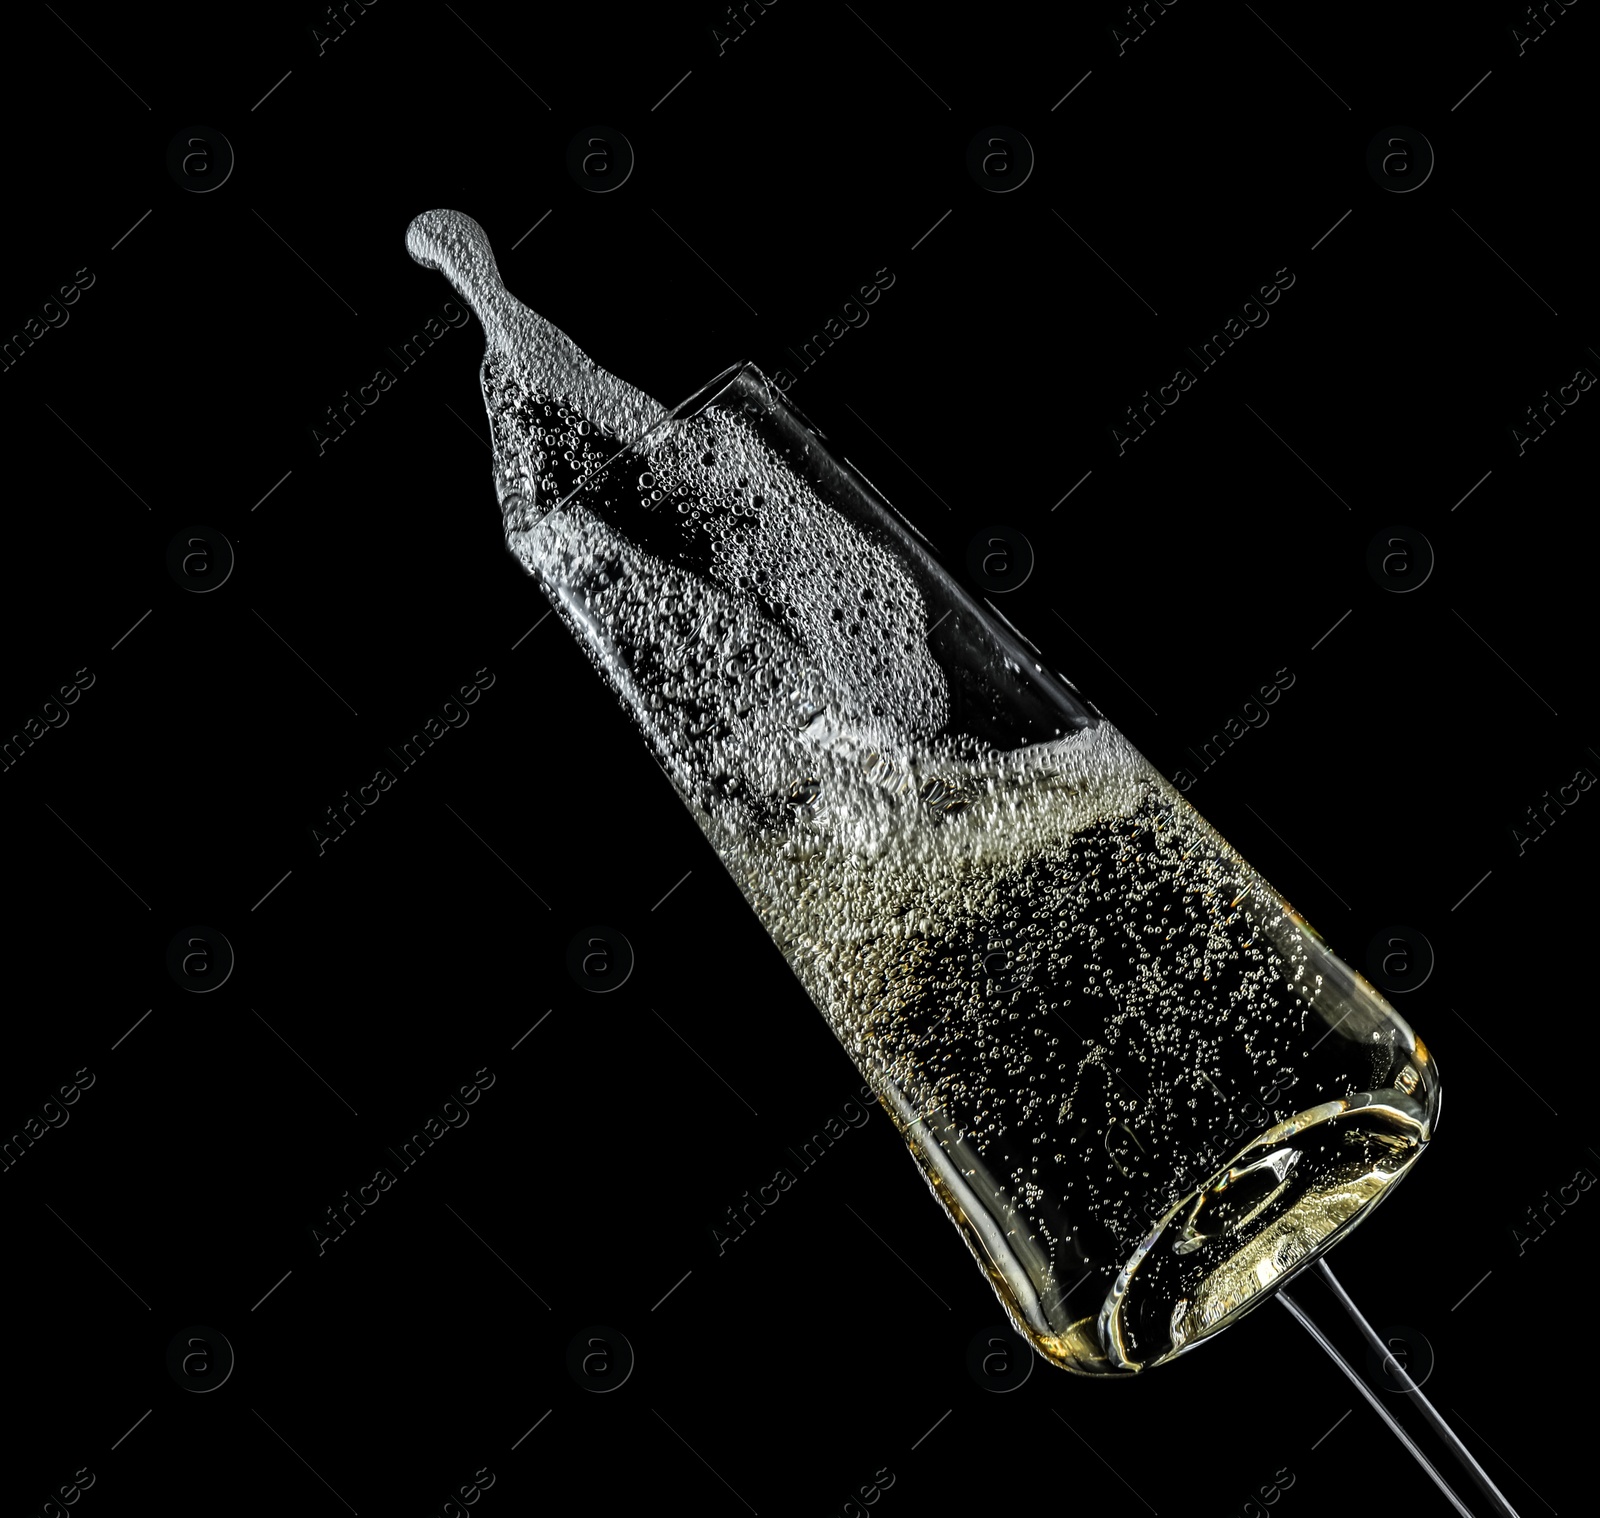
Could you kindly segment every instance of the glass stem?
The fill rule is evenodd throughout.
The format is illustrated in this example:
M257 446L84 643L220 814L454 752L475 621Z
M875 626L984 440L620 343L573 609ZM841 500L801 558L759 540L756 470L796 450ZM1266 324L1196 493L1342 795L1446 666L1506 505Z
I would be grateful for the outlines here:
M1287 1290L1280 1288L1276 1298L1295 1318L1312 1338L1330 1357L1409 1452L1422 1470L1428 1475L1462 1518L1476 1518L1447 1484L1441 1475L1356 1371L1303 1309L1289 1297Z
M1511 1518L1516 1518L1515 1510L1460 1439L1390 1351L1331 1271L1324 1256L1316 1262L1316 1268L1324 1281L1388 1371L1399 1383L1449 1449L1452 1455L1492 1506L1493 1513Z
M1517 1512L1442 1416L1371 1326L1331 1271L1325 1259L1319 1259L1316 1268L1339 1304L1347 1311L1388 1376L1392 1376L1426 1418L1484 1497L1494 1518L1517 1518ZM1474 1518L1474 1514L1454 1491L1369 1385L1366 1380L1298 1302L1281 1288L1277 1297L1328 1356L1381 1419L1462 1518Z

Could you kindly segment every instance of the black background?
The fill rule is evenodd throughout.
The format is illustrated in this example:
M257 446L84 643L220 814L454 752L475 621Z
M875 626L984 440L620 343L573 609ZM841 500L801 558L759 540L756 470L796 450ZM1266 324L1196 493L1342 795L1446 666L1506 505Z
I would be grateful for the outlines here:
M968 541L998 525L1027 535L1037 562L1024 586L993 601L1168 774L1280 668L1295 677L1267 723L1196 780L1189 799L1364 972L1368 942L1398 923L1427 935L1437 967L1397 1004L1439 1056L1447 1097L1434 1152L1334 1262L1375 1322L1431 1346L1435 1400L1524 1514L1557 1510L1588 1462L1562 1428L1598 1202L1583 1197L1520 1247L1525 1210L1588 1165L1590 857L1600 800L1584 798L1519 853L1526 808L1599 760L1592 685L1594 396L1520 454L1510 427L1597 355L1591 253L1594 16L1578 7L1519 55L1514 9L1174 5L1119 54L1116 9L750 6L743 36L712 6L516 11L384 2L319 51L314 10L22 11L11 19L5 333L84 269L94 282L7 371L6 733L85 667L94 684L1 778L9 881L10 999L0 1117L8 1135L82 1067L95 1084L0 1180L12 1286L7 1502L29 1513L82 1465L98 1477L77 1510L433 1512L481 1467L496 1477L474 1509L830 1513L880 1469L893 1474L872 1512L957 1510L969 1501L1231 1514L1280 1468L1296 1477L1274 1510L1329 1511L1335 1490L1387 1492L1422 1514L1449 1510L1331 1364L1271 1305L1170 1368L1115 1386L1036 1367L1010 1396L977 1385L965 1357L1000 1308L879 1110L720 1255L710 1230L861 1083L575 643L505 552L490 480L477 322L450 333L322 453L311 429L452 293L404 252L409 219L448 206L482 222L508 286L605 366L670 405L739 358L798 374L790 396L966 579ZM480 668L494 677L467 722L321 855L309 829ZM480 1067L495 1084L430 1155L320 1255L310 1228ZM1112 426L1278 270L1294 277L1270 316L1120 455ZM238 965L212 995L187 995L165 969L168 942L196 922L227 935ZM238 1363L214 1394L191 1395L164 1368L168 1340L193 1323L227 1335ZM194 595L167 572L168 542L196 523L227 535L237 559L226 584ZM568 944L595 923L626 935L637 959L626 985L596 996L567 972ZM625 1385L595 1396L567 1372L568 1343L593 1324L625 1334L637 1361ZM1390 194L1367 170L1368 143L1399 125L1426 135L1438 160L1420 189ZM566 170L568 143L594 126L626 134L637 160L626 184L594 194ZM1425 583L1399 595L1368 572L1368 544L1396 524L1425 535L1437 560ZM968 144L997 124L1026 136L1037 163L1007 194L968 173ZM199 126L225 135L238 161L208 194L168 173L168 144ZM872 317L802 373L791 352L885 269Z

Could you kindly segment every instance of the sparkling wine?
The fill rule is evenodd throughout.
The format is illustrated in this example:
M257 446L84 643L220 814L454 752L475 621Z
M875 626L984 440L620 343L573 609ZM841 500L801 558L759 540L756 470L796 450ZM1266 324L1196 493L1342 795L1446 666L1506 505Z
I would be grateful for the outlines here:
M616 694L753 910L876 1093L1019 1330L1052 1363L1083 1373L1128 1374L1171 1359L1251 1311L1364 1217L1426 1147L1440 1106L1436 1063L1406 1023L1038 652L946 575L922 541L749 364L734 367L672 411L608 373L503 289L482 228L455 212L419 216L407 234L412 257L444 272L481 318L488 340L481 378L494 441L494 481L510 549L542 587Z

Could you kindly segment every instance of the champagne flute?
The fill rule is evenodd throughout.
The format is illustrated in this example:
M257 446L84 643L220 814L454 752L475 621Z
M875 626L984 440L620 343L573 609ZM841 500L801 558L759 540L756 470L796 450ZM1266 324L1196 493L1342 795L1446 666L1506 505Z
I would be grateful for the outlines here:
M507 543L586 650L793 971L872 1088L1020 1334L1053 1366L1092 1377L1130 1377L1186 1354L1277 1296L1341 1365L1462 1514L1466 1508L1285 1286L1314 1267L1374 1344L1377 1340L1322 1258L1381 1204L1429 1145L1441 1106L1437 1061L1409 1025L1014 627L965 593L922 539L750 363L735 364L671 410L609 373L504 289L483 229L458 212L420 215L406 233L412 258L443 273L478 314L488 339L481 374ZM1402 1369L1397 1376L1497 1513L1512 1510Z

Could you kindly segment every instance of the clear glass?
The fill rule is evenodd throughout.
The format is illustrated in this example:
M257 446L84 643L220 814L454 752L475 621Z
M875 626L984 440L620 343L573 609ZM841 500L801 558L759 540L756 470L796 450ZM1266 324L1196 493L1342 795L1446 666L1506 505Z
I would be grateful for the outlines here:
M505 293L477 224L443 211L412 224L412 256L445 272L483 317L489 344L482 375L508 543L592 658L807 992L873 1088L1018 1329L1052 1363L1079 1373L1125 1375L1172 1360L1260 1305L1371 1212L1427 1146L1440 1107L1436 1063L1405 1022L1028 641L949 577L920 538L749 363L732 367L671 412L592 364L558 331Z

